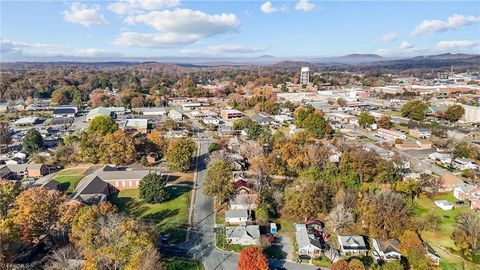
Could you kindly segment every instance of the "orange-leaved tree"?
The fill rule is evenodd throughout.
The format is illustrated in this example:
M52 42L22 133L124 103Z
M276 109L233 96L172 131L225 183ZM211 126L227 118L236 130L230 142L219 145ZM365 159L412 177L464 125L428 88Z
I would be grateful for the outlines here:
M253 247L249 247L243 250L240 254L238 262L238 270L267 270L268 268L268 260L267 258L260 249L260 248L255 246Z

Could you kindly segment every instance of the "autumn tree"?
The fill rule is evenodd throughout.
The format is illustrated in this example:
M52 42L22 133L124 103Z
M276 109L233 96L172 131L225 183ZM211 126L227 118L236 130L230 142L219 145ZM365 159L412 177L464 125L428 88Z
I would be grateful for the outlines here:
M29 242L33 242L37 241L43 236L52 236L56 232L64 231L64 226L69 226L73 217L78 209L69 205L67 197L59 191L55 190L50 190L40 187L35 187L26 190L16 197L13 207L9 210L8 214L12 219L16 227L22 234L22 240Z
M144 269L146 259L151 258L157 258L151 263L155 264L149 269L163 269L158 254L154 248L156 236L154 229L141 222L128 218L118 213L116 207L105 202L98 205L82 208L76 216L72 223L71 240L81 249L84 260L84 269Z
M362 111L358 117L358 123L361 127L366 128L370 127L371 125L375 123L375 118L367 111Z
M238 270L268 270L269 268L268 264L268 260L265 254L261 251L259 247L253 246L255 247L248 247L242 250L240 253L238 261Z
M12 206L14 202L16 197L20 194L21 190L19 183L4 180L0 180L0 219L4 219L7 215L8 209Z
M333 191L331 186L320 180L301 179L296 181L289 187L285 191L285 196L284 211L289 214L302 220L307 221L312 218L317 218L321 214L327 214L332 207Z
M108 91L102 90L95 90L91 93L90 98L90 105L92 108L103 107L108 107L112 105L113 103L113 97L108 94Z
M398 247L404 257L405 256L407 259L409 264L415 269L429 269L429 261L426 255L426 250L422 241L416 232L410 230L406 230L399 238L399 243Z
M412 203L414 199L420 194L421 190L421 186L419 182L415 180L411 179L406 179L408 180L396 182L394 187L395 191L402 193L408 196L411 199Z
M188 170L190 166L193 155L196 149L196 146L192 139L188 138L179 138L181 139L174 140L169 143L167 150L167 160L172 164L172 169L177 170L183 172Z
M213 164L209 166L203 186L203 190L206 195L212 198L216 198L217 202L222 202L228 199L230 195L234 194L234 187L232 181L233 175L229 164L223 161L218 161Z
M0 121L0 153L5 153L8 149L8 145L12 142L11 133L9 129L9 127L8 122L6 122Z
M401 111L402 116L413 120L422 121L424 120L426 111L428 107L429 106L425 103L421 101L417 100L413 100L408 102L402 106Z
M149 151L153 151L162 156L165 154L167 147L167 141L164 136L163 136L161 131L157 130L155 130L147 134L147 147Z
M24 151L30 154L30 153L37 152L43 149L44 147L44 142L42 137L39 131L33 128L29 129L22 140L22 144Z
M363 263L358 259L352 259L348 264L348 269L351 270L365 270L365 267Z
M87 129L87 133L90 134L98 134L99 136L103 136L107 134L112 133L118 130L118 126L110 117L103 115L96 117L92 119Z
M389 129L392 127L391 117L388 115L382 115L378 121L377 123L380 128Z
M129 164L135 161L135 156L136 152L134 143L132 138L126 133L123 131L119 130L115 132L106 135L100 145L99 150L99 159L101 163L108 164Z
M369 193L364 196L359 206L359 210L362 216L363 224L369 228L370 235L379 237L392 238L398 237L405 229L411 227L411 221L412 211L409 205L405 201L400 194L386 190L377 192Z
M480 252L480 216L472 212L463 212L458 215L456 219L454 232L452 234L452 238L454 241L456 246L469 258L473 258L478 259Z
M81 105L83 98L83 94L81 90L77 87L75 86L66 86L52 92L52 96L51 103L54 105L61 105L70 104Z
M345 259L341 259L332 264L330 270L349 270L349 264Z
M445 112L445 118L452 122L455 122L461 119L465 112L465 109L460 105L450 105Z
M383 264L383 270L405 270L405 268L401 263L400 261L396 260L392 261L389 261Z
M150 173L142 178L140 182L139 189L140 197L144 200L149 203L161 203L165 201L169 198L169 194L166 190L166 176L153 173Z

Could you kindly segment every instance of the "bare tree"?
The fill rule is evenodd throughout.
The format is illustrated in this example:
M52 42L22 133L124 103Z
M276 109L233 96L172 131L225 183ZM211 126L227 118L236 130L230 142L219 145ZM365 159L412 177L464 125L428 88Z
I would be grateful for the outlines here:
M344 204L339 204L329 213L328 217L332 222L334 225L334 231L338 231L336 230L341 229L347 228L353 225L354 223L354 216L352 212L346 208Z
M49 256L47 264L45 266L45 270L78 270L82 268L83 262L81 258L80 252L72 245L69 245L53 251L53 253Z

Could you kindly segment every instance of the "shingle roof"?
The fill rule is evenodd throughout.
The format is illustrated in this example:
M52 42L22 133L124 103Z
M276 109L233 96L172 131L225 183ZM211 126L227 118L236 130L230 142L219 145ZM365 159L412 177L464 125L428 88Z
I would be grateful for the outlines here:
M248 226L227 227L226 228L226 234L227 238L243 238L244 236L248 236L254 239L255 240L260 240L260 230L258 225L250 225Z
M365 242L363 237L359 235L340 235L338 236L339 240L339 243L342 245L343 249L366 249L366 247Z
M388 253L393 252L400 253L400 252L397 247L398 247L399 241L395 239L391 239L385 240L375 239L376 243L377 242L379 250L383 252L384 253Z
M72 194L72 199L77 199L82 195L92 195L101 194L102 192L108 184L95 174L93 174L84 178L80 181L78 186L77 186Z
M240 210L228 210L225 212L225 216L228 218L232 218L249 217L249 211L247 210L242 209Z

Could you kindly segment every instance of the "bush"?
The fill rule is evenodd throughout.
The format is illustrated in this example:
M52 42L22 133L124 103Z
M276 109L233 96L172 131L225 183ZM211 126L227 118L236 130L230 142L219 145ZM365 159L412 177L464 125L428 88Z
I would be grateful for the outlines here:
M140 197L144 200L149 203L160 203L164 202L169 199L169 195L166 190L165 185L166 187L166 177L162 175L152 173L143 177L140 183L139 192L140 190Z

